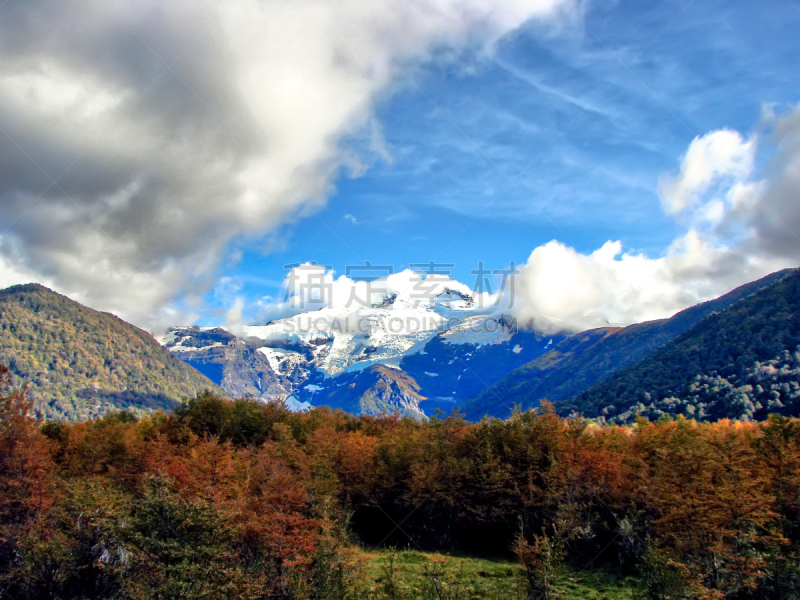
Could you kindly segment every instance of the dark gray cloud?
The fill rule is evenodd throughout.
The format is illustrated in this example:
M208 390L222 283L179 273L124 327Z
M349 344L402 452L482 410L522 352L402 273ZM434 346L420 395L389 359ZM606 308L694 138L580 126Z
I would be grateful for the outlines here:
M795 265L800 266L800 107L796 107L787 115L776 115L769 111L765 117L765 126L771 129L762 135L769 151L774 153L769 159L764 175L763 191L761 197L749 207L751 214L744 216L753 225L759 249L763 252L793 260Z
M171 298L187 299L208 289L231 236L258 235L324 201L333 176L344 165L359 166L338 146L342 137L371 124L373 97L392 88L397 62L425 60L432 49L481 41L490 45L501 35L533 17L562 18L570 0L517 0L499 5L488 0L341 1L181 0L9 0L0 10L0 169L0 285L36 278L93 305L150 327L177 319Z

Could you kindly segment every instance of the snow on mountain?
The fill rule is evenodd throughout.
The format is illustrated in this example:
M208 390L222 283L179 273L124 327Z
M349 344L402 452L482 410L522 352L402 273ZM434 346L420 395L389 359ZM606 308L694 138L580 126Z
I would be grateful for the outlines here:
M257 351L265 357L269 365L275 373L288 377L296 373L302 377L307 376L308 370L308 362L307 358L303 353L283 348L273 348L264 346L257 348Z
M477 346L501 344L510 340L513 334L513 324L502 317L481 315L468 317L442 333L442 340L449 344L468 344Z
M281 344L298 344L309 348L313 356L312 365L330 377L346 371L361 370L375 364L398 366L403 356L420 350L436 334L459 326L467 320L478 322L486 318L475 314L482 309L475 307L470 297L455 291L447 290L442 294L430 300L400 300L394 297L391 302L376 306L350 308L344 307L327 307L311 312L305 312L272 322L264 326L244 327L244 338L260 340L265 347ZM454 339L453 343L472 343L466 339L462 342Z
M532 332L516 332L513 321L476 304L472 296L462 291L447 289L432 298L415 299L395 294L374 305L349 307L334 306L297 314L259 326L246 326L238 337L222 328L198 327L175 327L159 340L177 356L196 367L232 395L253 395L267 400L284 400L292 409L301 410L310 405L327 404L357 410L391 409L418 419L423 414L418 403L444 404L451 408L543 351L546 340ZM473 356L490 359L491 369L468 365ZM356 381L361 391L360 403L345 398ZM357 375L368 370L369 377Z

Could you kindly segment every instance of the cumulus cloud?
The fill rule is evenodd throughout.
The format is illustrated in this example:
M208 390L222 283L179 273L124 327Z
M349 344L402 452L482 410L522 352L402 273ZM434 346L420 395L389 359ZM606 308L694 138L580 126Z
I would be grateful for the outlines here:
M515 311L525 324L532 322L537 329L549 331L564 330L574 332L602 326L621 326L643 321L668 317L689 306L719 296L742 284L789 265L785 261L751 255L743 248L714 247L694 229L672 243L664 256L653 259L641 254L623 252L620 241L610 242L591 254L584 254L555 241L535 249L516 281Z
M154 327L176 321L174 298L190 299L209 289L232 237L262 234L279 223L302 216L326 200L335 176L343 167L359 174L365 164L341 142L356 131L371 132L373 151L382 152L373 113L375 98L390 93L401 78L394 69L397 64L413 65L431 59L441 49L480 44L490 47L504 34L532 18L559 20L570 8L571 0L452 1L330 0L145 1L141 2L65 0L56 4L42 0L10 0L3 5L0 26L0 124L0 222L3 282L30 280L29 274L95 307L113 311L138 324Z
M679 213L694 205L702 194L714 184L723 182L727 179L739 180L750 175L752 171L755 148L754 140L745 141L739 132L728 130L719 130L694 139L682 160L679 174L675 176L664 176L659 183L660 193L664 208L671 214Z
M659 188L664 209L686 227L685 233L675 240L660 258L624 251L621 242L608 242L594 253L584 254L555 241L535 249L515 282L515 312L523 319L541 329L581 330L610 325L622 325L669 316L693 304L717 297L743 284L783 268L799 266L800 257L800 106L784 114L767 113L750 139L730 130L715 131L693 140L680 162L679 173L662 176ZM763 167L756 164L757 150L763 146Z
M313 310L321 308L353 308L368 307L384 304L400 308L430 305L437 298L450 291L469 299L477 308L484 307L491 311L499 296L487 292L477 293L464 284L444 274L430 274L409 269L381 276L375 271L367 273L354 273L349 277L345 275L336 276L334 271L325 266L311 263L295 266L285 278L282 300L269 302L275 314Z
M723 226L736 227L743 223L747 227L757 252L786 259L797 265L800 254L800 105L786 114L778 114L768 111L763 121L765 130L761 135L771 154L770 159L764 170L764 178L754 183L742 185L731 199L736 201Z

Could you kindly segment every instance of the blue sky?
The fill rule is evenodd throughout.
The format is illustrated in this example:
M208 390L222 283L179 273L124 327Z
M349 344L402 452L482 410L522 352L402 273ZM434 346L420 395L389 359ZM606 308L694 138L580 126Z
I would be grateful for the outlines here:
M0 285L35 281L155 332L176 323L221 323L242 308L240 319L257 323L275 307L287 264L317 261L344 275L349 264L389 264L399 271L416 262L454 263L453 277L469 286L480 261L493 270L520 264L521 313L532 318L547 313L575 328L664 316L777 269L800 263L800 122L800 4L796 0L730 1L492 0L243 0L199 3L61 0L9 0L0 6Z
M679 2L596 1L587 5L583 20L557 33L533 23L505 35L493 56L465 51L455 60L435 60L399 74L403 88L378 104L377 115L388 156L368 152L364 139L347 140L371 166L358 178L342 173L335 182L335 191L321 211L281 227L266 238L241 242L242 260L224 271L246 298L278 295L284 264L311 261L332 265L337 272L365 260L402 269L411 262L454 262L453 277L471 285L478 260L495 269L526 260L534 248L554 239L587 254L610 240L620 240L625 249L658 258L678 234L680 225L662 210L657 185L661 174L675 171L693 138L724 127L748 135L756 127L764 104L790 105L800 97L800 10L787 0ZM220 288L208 296L209 306L225 307L230 295Z

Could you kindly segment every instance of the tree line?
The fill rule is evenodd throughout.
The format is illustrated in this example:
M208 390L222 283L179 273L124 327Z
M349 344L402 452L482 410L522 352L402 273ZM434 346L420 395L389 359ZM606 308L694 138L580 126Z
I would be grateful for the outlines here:
M581 419L558 417L551 407L516 413L509 419L469 423L456 414L422 422L394 417L355 417L322 408L294 414L281 405L201 394L169 414L158 412L142 419L122 412L84 423L40 422L29 417L30 405L24 390L11 390L6 370L0 370L4 391L0 392L0 598L393 598L390 588L366 588L356 546L391 546L518 558L528 598L549 598L552 575L563 564L579 569L604 565L640 577L649 598L748 599L796 599L800 591L800 421L775 415L763 423L721 421L711 424L684 419L640 420L633 426L599 426Z

